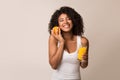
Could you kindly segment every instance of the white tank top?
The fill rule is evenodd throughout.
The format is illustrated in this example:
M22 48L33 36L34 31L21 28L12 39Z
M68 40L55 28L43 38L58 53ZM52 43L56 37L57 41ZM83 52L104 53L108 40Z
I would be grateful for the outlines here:
M78 52L77 54L79 47L80 45L81 47L81 37L79 36L77 36L77 47L75 52L69 53L68 52L64 50L62 59L60 64L58 68L55 70L54 71L52 78L52 80L80 80L80 61L78 60L77 59Z

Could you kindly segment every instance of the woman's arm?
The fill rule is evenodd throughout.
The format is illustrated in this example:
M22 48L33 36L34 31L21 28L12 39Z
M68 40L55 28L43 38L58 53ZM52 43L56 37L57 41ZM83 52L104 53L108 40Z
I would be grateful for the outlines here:
M80 63L80 65L82 68L86 68L88 65L88 54L89 46L89 42L87 38L83 37L82 36L81 42L83 47L87 47L86 53L83 55L83 59Z
M60 36L62 35L57 34L56 36L52 31L51 34L49 38L49 62L51 66L53 69L57 69L57 68L61 61L63 53L64 45L64 39ZM58 40L59 42L59 47L58 44Z

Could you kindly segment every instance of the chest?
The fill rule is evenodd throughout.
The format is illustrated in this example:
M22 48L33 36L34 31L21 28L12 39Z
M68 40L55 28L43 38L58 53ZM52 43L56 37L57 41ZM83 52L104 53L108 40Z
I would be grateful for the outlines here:
M63 52L62 63L66 63L75 64L79 62L77 58L78 54L76 49L76 51L71 53L70 54L66 51Z
M69 53L75 52L77 48L77 41L67 41L64 46L64 50L68 52Z

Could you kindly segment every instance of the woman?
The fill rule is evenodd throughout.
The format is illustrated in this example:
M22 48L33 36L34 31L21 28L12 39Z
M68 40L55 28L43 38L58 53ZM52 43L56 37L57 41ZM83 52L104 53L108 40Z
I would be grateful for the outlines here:
M54 73L52 77L52 80L80 80L80 65L82 68L86 68L88 64L88 42L87 38L86 38L82 36L84 32L83 27L84 29L82 17L72 8L71 7L63 6L65 7L61 7L58 11L57 9L53 15L52 16L49 25L49 34L50 32L49 41L49 62L51 66L54 70ZM83 47L87 47L87 50L83 56L82 55L83 60L78 60L78 50L81 46ZM54 32L53 28L54 26L58 26L57 33Z

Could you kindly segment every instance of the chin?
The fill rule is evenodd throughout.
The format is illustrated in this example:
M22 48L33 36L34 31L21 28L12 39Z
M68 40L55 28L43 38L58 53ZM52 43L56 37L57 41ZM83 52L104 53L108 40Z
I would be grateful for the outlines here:
M68 33L72 31L69 30L63 30L63 32Z

